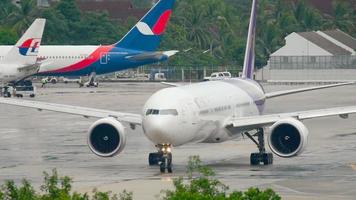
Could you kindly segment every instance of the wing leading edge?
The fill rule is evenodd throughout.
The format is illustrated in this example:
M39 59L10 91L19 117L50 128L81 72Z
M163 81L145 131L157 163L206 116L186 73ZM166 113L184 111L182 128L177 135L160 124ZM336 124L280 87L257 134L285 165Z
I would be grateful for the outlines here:
M344 86L351 85L355 84L355 82L345 82L347 83L342 83L326 85L313 87L304 88L289 90L284 91L280 91L268 93L265 94L267 99L272 98L283 96L294 94L311 91L325 89L331 88Z
M142 124L142 116L137 114L125 113L113 111L83 107L66 105L52 103L40 102L36 101L22 100L10 99L0 98L0 104L4 104L23 107L31 108L36 109L40 111L44 110L75 115L77 115L89 118L89 117L100 118L113 117L119 121L129 123L129 124L140 125Z
M242 130L247 129L251 129L263 127L272 125L278 121L283 119L290 118L294 118L301 121L310 119L326 117L335 116L339 116L344 119L348 118L349 114L356 114L356 106L351 106L349 107L343 107L324 109L304 111L298 112L284 113L267 115L255 116L240 118L235 118L237 119L232 118L226 122L225 127L228 128L237 128Z

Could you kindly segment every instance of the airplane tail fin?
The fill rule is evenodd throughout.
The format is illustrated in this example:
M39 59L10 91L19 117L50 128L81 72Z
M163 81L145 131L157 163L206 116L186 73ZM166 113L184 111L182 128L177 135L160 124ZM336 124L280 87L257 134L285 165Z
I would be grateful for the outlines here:
M256 33L257 13L257 8L258 0L253 0L251 12L250 22L249 26L247 42L245 55L243 71L242 78L253 79L255 66L255 47Z
M5 57L4 60L5 63L19 63L23 65L34 65L36 62L39 49L41 43L45 25L46 20L44 19L36 19L16 44Z
M156 51L160 44L162 36L170 19L175 0L161 0L156 3L152 9L136 24L122 40L115 44L116 47L131 49L136 49L146 51Z

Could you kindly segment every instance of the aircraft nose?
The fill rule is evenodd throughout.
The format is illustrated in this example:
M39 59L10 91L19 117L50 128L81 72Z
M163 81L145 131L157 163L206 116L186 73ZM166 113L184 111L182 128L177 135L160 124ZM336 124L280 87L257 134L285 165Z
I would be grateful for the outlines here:
M143 120L143 124L144 132L149 139L155 143L160 144L168 143L170 144L174 143L174 139L173 137L172 130L173 130L171 126L173 125L171 121L158 116L154 116L152 117L148 117Z

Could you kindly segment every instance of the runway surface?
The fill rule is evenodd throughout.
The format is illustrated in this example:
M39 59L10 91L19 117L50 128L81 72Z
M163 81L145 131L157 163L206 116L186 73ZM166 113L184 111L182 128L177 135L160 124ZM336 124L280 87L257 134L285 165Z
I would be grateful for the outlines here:
M257 150L253 143L247 139L219 144L193 144L175 148L173 152L174 160L174 174L160 175L158 167L149 167L147 159L149 153L155 151L154 145L147 140L139 127L136 131L128 130L127 134L128 138L126 147L122 154L114 158L106 159L98 157L91 153L86 144L86 132L89 127L96 119L88 119L81 117L50 112L40 112L30 109L0 105L0 184L9 179L19 182L24 178L30 180L37 187L42 183L42 171L49 171L54 168L58 169L61 175L67 175L74 178L74 190L82 192L90 192L94 187L104 191L109 190L118 193L125 189L134 192L134 199L155 199L161 190L172 188L172 179L184 175L189 155L200 155L203 162L213 168L217 173L217 177L229 186L233 190L244 190L252 186L257 186L263 188L273 188L285 199L355 199L356 193L356 116L351 116L346 120L336 117L324 118L304 121L310 132L309 144L304 154L296 158L286 159L275 157L274 166L249 167L249 157L251 153ZM158 83L106 83L97 88L79 88L74 84L66 85L62 84L50 85L43 89L39 88L36 100L57 103L116 110L126 112L141 113L141 109L145 101L157 90L166 87ZM310 92L272 99L267 104L266 113L273 113L356 105L356 86L348 86L341 88L336 88ZM276 86L266 85L267 92L306 86Z

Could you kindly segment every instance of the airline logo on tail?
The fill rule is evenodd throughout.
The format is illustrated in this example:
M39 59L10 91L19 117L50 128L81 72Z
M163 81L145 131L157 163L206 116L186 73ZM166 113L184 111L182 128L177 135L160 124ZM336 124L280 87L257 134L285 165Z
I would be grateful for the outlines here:
M161 35L163 34L170 19L172 12L172 10L167 10L162 14L154 25L152 29L151 29L147 23L141 21L135 26L137 27L141 34L149 36L157 35Z
M22 44L22 45L18 47L19 49L19 53L24 56L37 56L39 49L41 41L41 38L32 38L27 40Z

